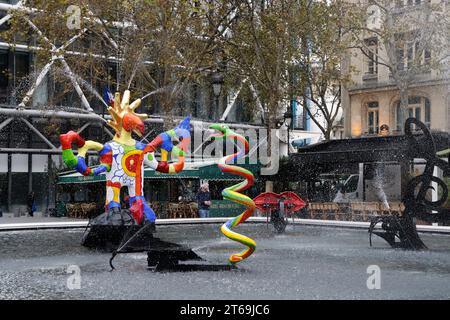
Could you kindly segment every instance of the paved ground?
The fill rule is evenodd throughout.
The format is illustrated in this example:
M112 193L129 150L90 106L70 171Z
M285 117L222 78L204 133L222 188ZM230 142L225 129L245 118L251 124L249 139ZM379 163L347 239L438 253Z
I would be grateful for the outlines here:
M109 254L90 251L78 245L83 229L0 232L0 299L265 299L450 299L450 237L441 235L422 235L430 250L425 252L411 252L390 249L380 240L376 240L374 249L368 247L367 231L319 227L289 226L285 235L276 235L263 224L238 226L239 231L254 238L258 244L257 251L247 260L241 263L238 270L225 272L177 272L155 273L146 270L146 256L142 254L121 255L115 260L116 271L110 273L108 264ZM158 233L161 238L190 245L198 254L214 263L223 263L239 246L225 238L218 232L218 225L158 226ZM67 269L68 265L78 265L81 270L81 290L71 290L67 289ZM378 265L381 270L381 290L367 290L368 265Z
M65 222L76 221L80 221L80 219L74 219L63 217L44 217L40 216L30 217L26 216L18 217L14 217L11 215L6 216L0 217L0 225L4 224L19 223L31 223L52 222Z

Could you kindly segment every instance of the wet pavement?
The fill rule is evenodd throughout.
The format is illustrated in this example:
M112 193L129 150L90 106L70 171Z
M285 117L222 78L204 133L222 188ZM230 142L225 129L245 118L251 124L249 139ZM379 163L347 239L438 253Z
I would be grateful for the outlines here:
M421 253L390 249L381 239L375 239L373 248L369 247L367 231L307 226L288 226L285 234L277 235L263 224L249 224L240 226L235 230L256 239L258 248L250 258L239 264L238 270L213 272L169 272L155 273L146 269L146 254L120 254L115 260L116 271L110 272L108 261L111 254L88 250L79 245L83 230L77 229L0 232L0 299L450 299L450 236L425 234L421 236L430 249ZM219 225L176 225L170 226L158 226L158 236L165 240L188 245L209 262L217 264L226 263L229 254L237 252L242 248L220 234ZM379 266L381 273L381 289L372 291L367 288L367 268L371 265ZM73 278L67 272L69 265L78 265L81 271L81 288L70 290L66 284Z
M64 217L47 217L40 215L35 215L34 217L24 216L19 217L15 217L10 214L9 215L5 215L2 217L0 217L0 226L2 225L14 223L32 223L53 222L73 222L86 221L88 220L75 219Z

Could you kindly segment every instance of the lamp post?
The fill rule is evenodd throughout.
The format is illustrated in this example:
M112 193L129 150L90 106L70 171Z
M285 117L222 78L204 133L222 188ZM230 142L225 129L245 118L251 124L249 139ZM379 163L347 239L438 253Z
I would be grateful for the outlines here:
M223 76L221 72L217 71L212 75L212 81L213 91L215 98L215 109L216 109L214 113L219 112L219 98L221 94L222 87L223 81Z

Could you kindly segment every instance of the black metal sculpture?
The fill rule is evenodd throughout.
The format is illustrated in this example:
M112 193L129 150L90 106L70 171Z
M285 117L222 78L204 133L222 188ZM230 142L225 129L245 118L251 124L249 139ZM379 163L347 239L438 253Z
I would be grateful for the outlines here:
M450 209L443 207L448 197L448 187L445 182L433 175L435 167L441 168L444 176L450 176L450 153L449 156L449 163L437 157L435 144L433 137L426 125L414 118L408 118L405 123L405 134L409 148L408 154L404 155L409 159L420 158L426 160L426 165L423 174L413 178L409 181L402 201L405 207L405 209L402 215L381 216L373 218L369 227L370 243L372 246L372 233L381 237L387 241L392 247L416 250L426 249L427 247L420 238L417 232L416 225L416 218L432 223L437 222L446 222L450 221ZM435 183L440 190L438 194L438 199L434 201L427 198L427 192L432 188L431 183ZM375 226L381 222L381 231L374 231ZM412 129L412 125L415 125L415 133Z

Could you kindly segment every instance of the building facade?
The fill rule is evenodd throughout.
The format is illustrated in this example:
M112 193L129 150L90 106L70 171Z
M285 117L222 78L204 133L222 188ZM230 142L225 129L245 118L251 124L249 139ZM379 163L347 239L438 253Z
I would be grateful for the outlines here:
M373 33L366 33L364 41L367 49L365 53L359 48L349 50L344 59L344 69L351 73L351 83L344 88L342 97L344 109L344 131L346 137L370 136L384 134L401 134L403 130L400 111L400 93L398 89L398 84L394 79L389 68L380 61L388 61L388 53L381 40ZM422 72L416 74L408 89L408 106L406 112L406 117L414 117L425 123L431 130L445 131L450 132L450 67L447 59L440 62L439 66L427 68ZM417 58L419 44L413 39L405 44L405 48L397 48L398 69L407 73L413 62L420 65L426 66L434 53L433 48L425 48L424 52ZM410 19L411 15L422 10L423 1L399 0L401 1L390 1L392 14L405 15ZM367 20L368 27L373 23L373 12L378 12L376 7L370 8L370 1L364 1L369 5ZM447 1L433 0L432 4L441 6L442 10L448 10ZM440 54L448 57L449 47L444 45L444 53L441 48ZM449 41L448 37L441 39L444 43Z

